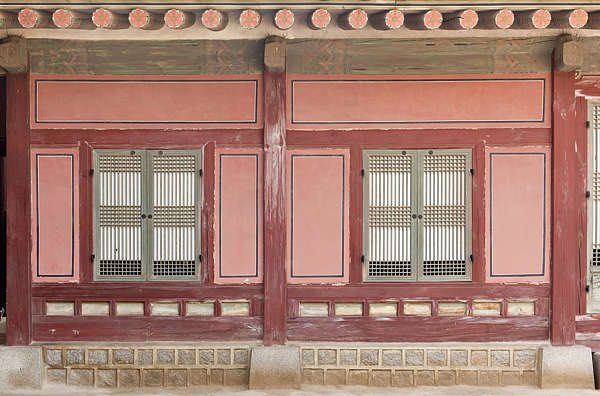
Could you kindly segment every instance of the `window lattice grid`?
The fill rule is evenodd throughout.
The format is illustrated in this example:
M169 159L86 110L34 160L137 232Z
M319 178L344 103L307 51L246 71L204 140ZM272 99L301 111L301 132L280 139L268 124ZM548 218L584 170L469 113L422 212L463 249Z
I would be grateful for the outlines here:
M442 277L465 276L467 271L465 258L466 242L466 173L467 155L463 153L445 153L441 154L425 154L423 160L423 231L422 252L423 258L422 273L423 277Z
M413 275L411 246L412 232L411 225L412 193L411 189L413 160L412 155L399 154L371 154L368 159L369 196L369 206L367 211L368 237L369 252L368 257L368 277L373 278L408 278Z
M118 277L138 277L142 275L142 225L141 221L142 209L142 155L134 153L129 155L121 154L101 154L98 159L98 209L99 227L99 248L95 250L99 261L98 272L99 276Z
M195 249L196 236L196 171L197 167L195 155L176 155L160 153L152 156L153 186L152 194L153 198L152 223L153 252L152 273L154 277L190 277L196 275Z
M600 272L600 163L599 159L600 151L600 105L593 105L591 109L590 119L591 125L590 137L589 141L590 147L590 168L591 173L590 178L590 190L591 195L588 203L588 207L590 211L589 217L591 233L590 239L591 245L591 249L590 270Z

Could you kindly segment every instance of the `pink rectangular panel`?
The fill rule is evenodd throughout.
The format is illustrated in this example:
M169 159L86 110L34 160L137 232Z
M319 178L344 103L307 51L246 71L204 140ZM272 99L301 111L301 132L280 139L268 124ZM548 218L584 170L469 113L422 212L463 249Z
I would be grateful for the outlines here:
M259 128L263 125L260 113L261 99L261 76L187 76L175 79L167 76L147 77L124 77L56 76L34 75L31 82L32 109L31 107L32 128L171 128L238 128L242 127Z
M349 185L349 154L347 150L333 149L311 149L309 150L292 150L288 152L286 169L287 175L288 227L287 270L288 283L348 283L349 251Z
M262 201L262 155L260 149L216 149L216 165L215 232L216 237L215 252L215 283L262 283L262 216L263 210Z
M544 74L520 75L471 76L467 75L445 76L409 76L400 78L380 76L367 78L354 76L320 76L315 77L294 75L289 77L288 114L291 129L373 128L451 128L474 127L549 127L550 86L548 76Z
M486 156L486 279L490 282L550 282L550 209L551 204L550 197L550 149L546 147L513 147L509 148L488 148Z
M78 187L78 150L74 148L60 149L32 149L31 153L32 213L32 278L36 282L77 281L79 276L78 212L79 208Z

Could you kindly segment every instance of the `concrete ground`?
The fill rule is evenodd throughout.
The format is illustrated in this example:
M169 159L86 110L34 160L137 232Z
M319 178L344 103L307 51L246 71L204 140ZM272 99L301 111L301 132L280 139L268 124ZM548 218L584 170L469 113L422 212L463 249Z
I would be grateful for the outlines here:
M543 390L531 387L507 387L499 388L458 386L452 387L389 388L376 388L356 386L337 387L303 386L302 390L286 390L252 391L239 387L200 387L177 390L171 389L163 389L107 390L53 387L47 387L42 390L33 391L27 390L0 390L0 396L80 396L127 395L148 396L152 395L171 396L203 395L218 396L344 396L396 396L400 394L404 396L535 396L597 396L599 391L592 390L573 390L565 389Z

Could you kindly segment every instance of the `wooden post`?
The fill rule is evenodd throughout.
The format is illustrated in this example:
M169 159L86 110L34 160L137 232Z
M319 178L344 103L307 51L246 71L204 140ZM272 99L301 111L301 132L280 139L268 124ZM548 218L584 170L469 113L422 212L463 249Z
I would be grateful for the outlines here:
M79 12L66 9L57 9L52 15L52 20L55 26L62 29L95 29L96 27L92 22L90 16L84 13Z
M473 29L477 25L479 20L478 13L473 10L470 9L462 11L445 14L443 16L443 22L441 26L442 29L456 30L460 30L467 29L465 30Z
M285 165L286 147L286 117L285 106L286 100L285 41L278 37L270 37L266 39L264 54L264 151L264 293L264 345L284 344L286 340L287 302L286 270L285 266L286 258L286 227Z
M479 14L479 22L475 28L482 29L505 29L509 28L513 25L514 21L514 13L509 9L502 9L498 10L494 10L481 12Z
M354 10L341 14L338 18L338 24L342 29L347 30L358 30L363 28L367 25L368 19L368 14L364 10L360 9L354 9Z
M436 29L440 27L443 21L443 17L441 13L435 10L430 10L425 12L416 14L405 14L405 18L404 23L406 27L410 29L423 30L431 30Z
M30 255L30 187L29 152L29 76L26 70L27 57L24 48L25 43L16 39L0 45L0 66L9 71L7 78L7 113L6 136L7 155L5 160L6 192L6 217L7 241L6 245L7 297L7 345L29 345L31 341L31 278ZM6 46L19 47L6 50ZM21 62L17 66L14 57ZM11 62L8 67L6 61Z
M402 11L396 9L392 9L394 10L385 11L375 14L370 18L371 24L375 29L380 30L394 30L399 28L404 25L404 15Z
M576 121L575 73L572 68L568 70L558 70L554 65L553 70L553 133L552 212L553 223L552 228L552 309L551 340L553 345L575 345L575 317L577 310L577 270L580 251L578 245L576 225L579 209L576 205L582 201L577 196L578 189L577 169L578 157L586 154L577 148L577 144L573 140L573 131L577 128ZM555 49L554 57L563 52L564 40L559 40Z
M51 19L50 13L43 11L34 10L29 8L19 10L18 16L18 20L21 26L28 29L35 28L42 28L49 27Z

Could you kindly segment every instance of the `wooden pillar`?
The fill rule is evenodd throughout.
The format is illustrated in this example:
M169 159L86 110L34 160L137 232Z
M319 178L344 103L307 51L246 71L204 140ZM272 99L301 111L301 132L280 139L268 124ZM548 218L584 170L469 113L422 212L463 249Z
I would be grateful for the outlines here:
M30 183L29 160L29 76L26 69L27 58L24 40L12 39L0 46L0 65L9 72L7 79L7 111L6 138L7 154L5 162L6 190L6 215L7 241L6 245L7 273L7 345L29 345L31 341L31 280L30 257Z
M264 54L264 151L264 287L264 345L284 345L286 340L287 300L286 273L285 263L286 253L286 207L285 184L286 128L286 115L285 106L286 100L285 41L278 37L270 37L266 39Z
M573 132L576 128L575 65L565 66L564 59L572 58L570 42L559 39L554 51L553 74L553 126L552 217L552 308L551 341L553 345L564 346L575 344L575 317L577 310L577 275L579 255L585 253L585 246L579 249L577 235L577 219L580 208L576 205L582 201L577 196L581 189L578 185L581 181L577 179L577 165L579 157L585 155L584 146L577 147Z

